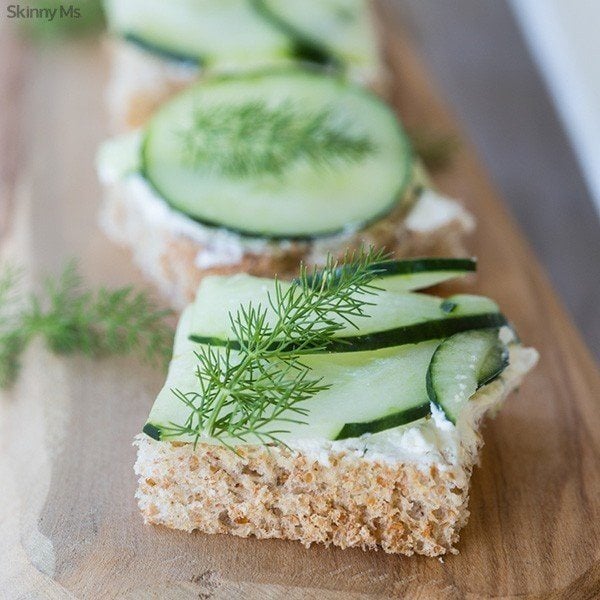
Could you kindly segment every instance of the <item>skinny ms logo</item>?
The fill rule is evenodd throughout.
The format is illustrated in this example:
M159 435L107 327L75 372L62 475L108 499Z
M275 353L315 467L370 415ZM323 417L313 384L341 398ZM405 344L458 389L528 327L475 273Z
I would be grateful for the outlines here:
M7 18L12 19L36 19L50 21L57 19L78 19L82 16L80 8L73 5L65 5L61 4L57 6L40 8L17 4L7 5Z

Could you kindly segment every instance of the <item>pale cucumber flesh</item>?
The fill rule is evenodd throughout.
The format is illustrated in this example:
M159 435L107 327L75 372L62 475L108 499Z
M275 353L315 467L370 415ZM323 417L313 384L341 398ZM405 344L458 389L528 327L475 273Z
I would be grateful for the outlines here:
M169 58L234 69L282 64L288 62L293 50L293 44L289 37L275 28L252 8L247 0L168 0L106 0L106 12L111 30L120 35Z
M234 77L215 77L191 88L170 101L156 114L148 126L143 147L143 171L150 184L172 207L205 224L229 229L245 235L277 239L310 238L338 233L350 227L360 228L383 217L409 194L414 165L410 145L392 110L372 94L337 78L301 69L286 70ZM311 114L327 111L336 118L330 125L355 138L369 140L370 150L355 160L339 159L332 155L324 164L299 159L288 165L283 173L256 172L250 176L236 177L202 161L190 162L189 149L182 140L194 126L196 111L240 106L242 98L245 105L267 103L271 110L290 105L298 113Z
M507 352L496 328L481 328L416 343L365 350L358 345L352 351L311 354L302 357L302 362L310 368L310 376L331 385L303 403L309 414L302 417L290 412L290 421L277 423L278 439L289 444L297 440L332 440L358 437L366 433L375 433L417 421L430 414L430 401L440 407L450 421L455 423L466 404L478 388L498 376L507 365ZM199 321L214 332L227 332L229 312L248 302L266 302L268 292L273 289L273 280L239 276L206 278L200 289L195 304L187 308L180 321L167 380L152 409L144 431L159 440L196 441L193 437L184 434L172 435L171 426L185 423L191 411L174 393L176 389L187 392L199 389L195 370L198 364L195 353L201 346L190 338ZM412 322L419 327L431 327L431 323L442 319L457 322L462 318L473 318L498 313L495 304L487 298L465 295L456 295L444 301L440 298L414 293L381 291L369 311L376 323L384 325ZM214 352L226 352L225 347L213 346ZM360 327L374 327L366 318ZM246 439L247 444L261 440Z
M300 44L320 49L323 54L329 54L334 57L343 65L354 67L376 67L378 63L378 48L368 2L364 0L285 0L252 0L257 9L278 28Z
M376 295L364 297L373 304L368 307L368 316L353 318L354 327L346 323L337 337L357 345L349 350L373 349L377 347L385 347L403 343L412 343L443 337L446 329L455 334L454 328L460 319L479 317L485 319L490 314L490 326L501 325L504 320L494 302L484 297L469 295L456 295L445 301L438 297L420 293L389 291L385 289L387 278L377 279L377 286L382 288ZM234 315L240 306L259 305L267 308L267 323L273 324L276 318L274 311L270 310L269 296L274 297L274 281L241 274L228 277L213 276L205 278L199 288L193 308L191 334L196 342L224 345L233 337L230 315ZM480 322L476 320L466 328L486 327L487 321ZM444 310L449 300L454 304L451 313ZM283 291L294 283L281 282ZM343 352L349 349L339 346L332 350Z
M367 352L304 356L302 360L311 370L311 377L322 378L324 382L331 384L331 388L317 394L303 405L310 411L303 424L285 423L283 427L288 431L279 437L284 441L299 439L337 439L344 430L344 425L374 422L387 418L397 426L413 420L411 411L420 410L422 416L428 413L429 402L425 380L425 376L431 357L440 341L434 340L411 346ZM171 391L176 388L186 391L197 389L195 370L197 361L193 351L199 347L189 340L188 336L191 313L189 308L182 317L177 335L173 358L165 385L157 397L148 419L146 431L164 439L169 439L169 427L174 423L183 424L189 415L189 409ZM178 436L172 439L192 441L190 437ZM291 418L298 419L297 415L290 414ZM402 420L402 414L408 417Z
M427 372L427 387L430 400L441 408L451 422L456 423L463 407L480 386L491 381L501 373L508 364L507 349L500 339L496 328L459 333L444 340L437 348Z
M373 265L371 271L379 275L373 284L388 291L412 291L427 288L447 281L465 276L469 273L476 271L477 260L466 258L417 258L415 259L393 260ZM308 280L312 282L321 280L317 271L316 277L311 275ZM335 271L336 276L342 273L344 269L340 268Z

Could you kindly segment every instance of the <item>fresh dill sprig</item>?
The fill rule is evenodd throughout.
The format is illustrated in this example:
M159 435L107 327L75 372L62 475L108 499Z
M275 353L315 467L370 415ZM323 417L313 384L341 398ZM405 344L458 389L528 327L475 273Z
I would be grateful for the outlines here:
M229 447L234 440L245 441L251 436L265 443L280 442L278 436L286 432L285 423L303 423L302 418L308 414L305 402L319 392L329 388L330 384L310 375L311 369L302 362L302 357L325 349L336 333L349 324L354 327L354 318L365 316L365 308L371 304L369 298L379 290L373 283L379 272L374 266L385 264L386 257L382 252L372 249L346 255L341 265L330 256L323 271L309 270L303 265L295 285L285 288L276 279L273 292L268 295L268 306L248 304L229 314L232 327L232 343L223 349L204 344L196 353L197 361L196 375L198 386L195 390L172 390L175 396L189 408L189 415L184 424L172 423L162 431L168 437L185 435L197 441L203 437L216 438Z
M173 337L173 332L164 319L171 311L159 309L145 292L135 292L130 286L113 289L102 287L95 291L86 290L74 263L70 262L58 278L46 278L41 294L32 294L28 301L18 291L18 282L14 269L7 267L0 277L0 388L7 388L13 383L19 372L21 355L29 342L36 336L41 336L53 352L63 354L81 353L89 356L120 355L136 353L151 364L167 365L171 353Z
M8 387L15 379L20 369L20 357L26 341L21 330L14 325L19 322L20 314L20 305L22 298L20 286L20 272L12 266L7 266L0 275L0 388Z
M255 175L268 174L279 177L292 165L300 161L306 161L319 168L326 168L340 162L356 162L374 150L374 145L368 136L353 133L354 125L339 116L330 108L311 110L289 101L273 107L259 100L235 104L196 107L190 127L180 132L185 160L194 167L205 166L233 178L243 178Z

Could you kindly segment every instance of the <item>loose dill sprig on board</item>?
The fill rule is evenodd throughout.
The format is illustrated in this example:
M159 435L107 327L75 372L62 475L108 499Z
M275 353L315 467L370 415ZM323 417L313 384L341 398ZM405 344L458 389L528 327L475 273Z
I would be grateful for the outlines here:
M172 349L173 331L164 319L171 311L159 309L145 292L135 292L130 286L113 289L102 287L95 291L86 290L74 262L70 262L58 277L45 279L42 294L33 294L27 299L18 290L18 282L14 269L7 267L0 277L0 388L7 388L13 383L19 372L21 355L29 342L36 336L42 337L53 352L61 354L81 353L90 356L137 354L149 363L167 365Z
M292 165L299 161L306 161L319 168L328 168L340 162L356 162L374 150L374 145L368 136L352 133L353 124L342 119L330 108L311 110L289 101L273 107L259 100L241 103L200 107L196 108L191 126L180 132L185 160L193 166L206 166L233 178L243 178L255 175L268 174L279 177Z
M285 288L275 279L273 292L268 294L268 306L248 304L231 313L232 337L236 350L228 346L222 349L203 344L196 353L197 361L196 375L198 386L193 390L173 389L173 393L190 411L186 422L181 424L172 423L162 431L165 437L186 436L197 442L204 437L216 438L229 447L236 441L245 441L250 437L265 443L280 442L278 436L286 432L285 423L301 423L308 412L305 402L316 394L329 388L330 384L311 376L311 369L302 362L302 357L323 350L337 333L349 324L354 327L354 318L365 316L370 299L379 290L372 282L379 274L377 267L385 263L387 255L372 249L346 255L341 264L330 256L323 271L309 270L303 265L295 285Z
M26 341L21 330L14 325L20 321L20 304L22 300L22 295L20 287L20 272L12 266L7 266L0 274L0 388L8 387L15 379L20 369L20 358Z

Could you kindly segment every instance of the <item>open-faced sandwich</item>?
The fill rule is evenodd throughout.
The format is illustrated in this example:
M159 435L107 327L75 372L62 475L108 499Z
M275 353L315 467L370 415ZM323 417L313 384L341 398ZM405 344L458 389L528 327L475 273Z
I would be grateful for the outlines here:
M111 33L112 67L108 98L113 120L118 127L138 127L170 95L209 73L238 72L260 68L286 66L296 63L310 63L337 73L351 80L381 91L385 88L384 70L381 64L368 0L169 0L106 0L105 5Z
M111 238L132 248L136 261L178 308L191 302L202 276L247 272L256 275L295 276L300 261L322 266L328 253L338 254L363 244L385 247L398 256L451 255L463 254L461 239L473 226L473 218L457 203L431 190L426 175L393 111L378 96L341 78L306 69L288 68L282 70L215 77L194 85L167 102L143 128L106 142L99 154L99 174L107 189L102 225Z
M243 275L210 277L201 282L196 299L181 316L167 380L136 443L139 505L147 522L189 531L281 538L345 547L380 548L392 553L438 555L453 551L461 527L467 522L469 480L482 443L480 427L484 414L494 413L537 361L537 351L523 347L495 303L486 297L462 294L444 298L414 291L475 270L473 261L462 259L426 259L390 262L371 250L341 264L329 262L323 271L303 271L297 280L286 282Z

